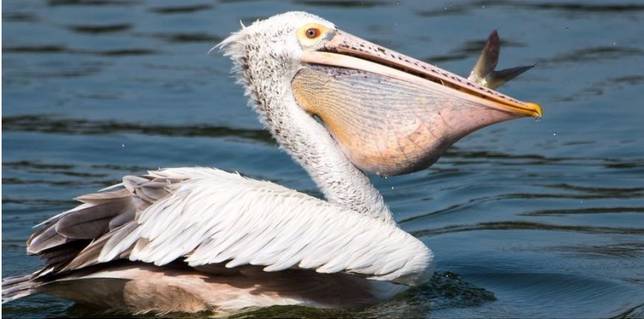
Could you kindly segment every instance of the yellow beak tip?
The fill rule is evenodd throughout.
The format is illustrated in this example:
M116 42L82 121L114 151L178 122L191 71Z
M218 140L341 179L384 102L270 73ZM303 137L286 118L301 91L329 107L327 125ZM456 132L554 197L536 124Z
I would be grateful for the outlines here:
M533 112L532 116L536 118L540 118L543 116L543 112L542 108L539 104L530 102L527 102L526 105L530 108L531 108Z

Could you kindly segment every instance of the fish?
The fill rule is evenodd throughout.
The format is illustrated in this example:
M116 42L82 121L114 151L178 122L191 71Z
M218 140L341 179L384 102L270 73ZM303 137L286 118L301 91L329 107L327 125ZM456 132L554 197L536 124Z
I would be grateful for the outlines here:
M468 79L480 85L487 87L491 89L495 89L503 85L536 66L534 65L519 66L500 70L495 70L497 66L500 54L501 44L501 40L498 34L497 30L493 30L488 37L486 42L477 61L469 74Z

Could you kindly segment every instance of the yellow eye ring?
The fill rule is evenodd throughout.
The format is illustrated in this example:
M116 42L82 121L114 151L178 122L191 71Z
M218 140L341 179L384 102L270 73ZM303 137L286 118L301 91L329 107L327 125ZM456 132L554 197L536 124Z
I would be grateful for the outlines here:
M320 36L321 33L319 29L314 27L310 27L312 28L308 28L305 32L305 36L309 39L314 39Z
M317 23L310 23L303 26L297 30L297 38L302 47L313 47L319 44L319 43L328 33L333 31L328 27L324 25Z

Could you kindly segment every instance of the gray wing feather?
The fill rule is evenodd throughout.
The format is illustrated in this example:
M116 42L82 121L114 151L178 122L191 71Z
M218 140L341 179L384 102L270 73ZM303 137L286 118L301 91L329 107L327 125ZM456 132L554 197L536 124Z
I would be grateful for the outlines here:
M38 254L45 250L55 247L63 245L71 240L56 232L56 224L44 226L41 230L34 233L30 238L27 243L27 252L30 254Z
M73 239L91 239L99 237L108 231L109 227L109 222L115 217L121 214L125 214L134 209L129 198L118 198L111 201L91 206L65 215L56 223L56 232L65 237Z
M52 217L37 226L27 242L27 250L29 254L39 255L45 262L45 267L36 273L40 275L72 270L96 264L104 245L117 241L126 236L126 232L135 228L135 222L136 212L146 209L151 204L169 194L169 187L182 181L178 179L166 179L148 176L141 177L133 176L124 176L123 182L101 192L84 195L74 198L83 204ZM129 250L125 249L121 252L125 254L125 259Z

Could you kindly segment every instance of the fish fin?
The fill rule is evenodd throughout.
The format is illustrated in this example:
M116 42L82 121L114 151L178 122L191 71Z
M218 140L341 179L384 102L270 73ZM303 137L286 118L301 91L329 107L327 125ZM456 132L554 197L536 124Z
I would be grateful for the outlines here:
M497 65L500 52L500 39L496 30L493 30L489 36L485 45L481 52L480 56L467 79L474 81L478 83L483 84L481 81L485 79L487 75L493 72Z
M472 70L468 78L468 79L488 88L494 89L501 86L512 79L534 67L534 65L514 67L497 71L495 69L497 65L500 54L500 38L497 31L495 30L490 34L478 60Z
M536 65L530 65L526 66L520 66L501 70L492 72L485 77L486 86L493 89L498 87L511 80L534 67Z

